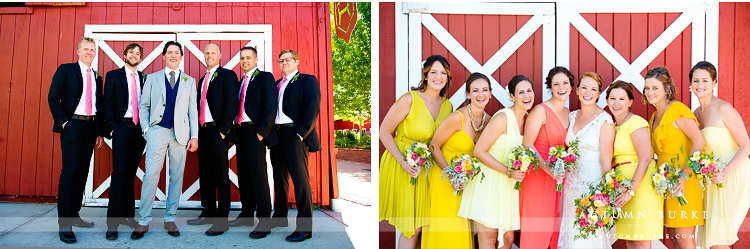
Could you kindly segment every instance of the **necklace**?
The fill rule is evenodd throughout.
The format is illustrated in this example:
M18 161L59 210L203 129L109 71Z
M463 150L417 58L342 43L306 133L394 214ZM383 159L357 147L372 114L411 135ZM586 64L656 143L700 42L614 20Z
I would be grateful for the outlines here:
M481 131L484 127L484 122L486 117L486 113L484 111L482 115L482 120L480 125L479 128L477 128L474 122L474 118L472 114L471 108L471 104L469 104L468 106L467 104L468 113L470 120L471 125L475 132L477 132Z

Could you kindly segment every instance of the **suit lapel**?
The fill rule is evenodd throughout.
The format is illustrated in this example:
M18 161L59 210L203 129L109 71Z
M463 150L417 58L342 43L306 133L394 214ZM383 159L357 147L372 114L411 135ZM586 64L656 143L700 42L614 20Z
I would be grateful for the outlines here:
M141 71L138 71L139 76L140 80L140 84L142 90L143 87L146 79L146 74Z
M166 81L166 79L165 70L161 70L157 75L157 77L158 85L162 87L160 87L162 95L162 99L166 101L166 84L168 84Z
M181 72L180 71L179 78L176 79L177 82L181 83L178 87L177 92L177 96L175 100L176 102L181 95L183 91L183 88L188 87L190 87L189 86L186 81L183 80L183 73Z
M128 84L126 72L126 71L124 67L118 70L118 71L120 75L121 85L122 88L124 92L129 93L128 88Z
M77 96L80 98L82 96L83 86L83 78L80 66L78 62L77 61L74 65L75 75L77 76L78 82L79 83L76 87L77 91Z

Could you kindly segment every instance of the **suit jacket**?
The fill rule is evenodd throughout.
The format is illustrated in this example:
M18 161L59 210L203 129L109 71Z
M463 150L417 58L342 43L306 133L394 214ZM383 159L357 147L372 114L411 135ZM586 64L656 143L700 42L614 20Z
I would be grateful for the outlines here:
M78 62L72 63L61 64L53 76L48 95L48 102L51 113L53 117L54 123L52 131L59 133L63 130L62 125L71 119L83 93L83 76ZM93 114L98 116L95 118L97 134L103 134L102 128L102 116L100 116L102 109L102 78L94 71L95 75L96 93L95 91L97 113Z
M187 75L182 71L179 76L180 83L175 101L174 120L174 130L177 141L182 145L186 145L191 137L198 137L197 91L194 78ZM148 75L142 91L142 96L139 108L139 118L142 130L154 126L161 122L166 105L166 91L165 84L167 79L164 70Z
M214 120L217 125L220 132L226 136L233 126L233 122L236 118L239 102L238 96L239 90L239 86L237 76L235 72L218 66L216 72L216 77L210 76L211 77L206 94L206 105L209 109ZM198 91L198 99L200 102L205 75L199 80ZM199 102L198 111L202 111Z
M105 80L102 105L102 109L104 116L105 129L104 127L105 137L110 138L110 133L115 130L116 130L123 118L130 104L128 101L129 94L127 77L125 68L124 67L107 72ZM137 72L139 77L141 90L143 88L146 78L146 74L140 71ZM136 108L133 112L139 112Z
M287 84L283 97L282 110L294 123L295 132L302 137L304 141L308 146L310 152L320 151L321 147L318 135L315 129L315 125L320 111L320 101L321 96L319 84L316 77L312 75L304 74L299 73L296 80L293 80ZM277 80L276 82L277 86L281 80Z
M277 91L273 76L270 72L258 71L258 73L247 86L245 96L244 111L257 127L257 133L263 137L269 147L270 146L278 144L278 139L275 132L274 125L276 115L278 107L278 98L274 95ZM242 86L240 80L240 91Z

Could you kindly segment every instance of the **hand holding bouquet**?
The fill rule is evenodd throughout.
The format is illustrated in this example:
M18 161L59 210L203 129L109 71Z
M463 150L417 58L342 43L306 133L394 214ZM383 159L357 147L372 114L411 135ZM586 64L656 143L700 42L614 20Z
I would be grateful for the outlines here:
M679 154L677 159L673 158L671 163L665 163L659 166L659 171L655 174L652 175L652 184L657 194L665 198L677 197L680 205L686 205L687 201L684 197L682 192L678 192L674 191L675 187L680 184L679 180L681 169L675 165L678 160L679 162Z
M538 163L537 154L533 151L521 145L514 149L508 156L506 166L514 170L519 170L522 172L526 172L530 169L536 169L538 172ZM521 181L517 181L514 186L514 190L520 190L521 186Z
M410 180L410 185L415 185L417 178L423 167L427 170L433 163L430 151L425 143L415 142L411 144L411 148L405 151L405 158L407 159L407 163L413 167L417 168L417 174L412 176Z
M447 167L442 170L441 180L449 179L452 185L455 190L453 195L461 195L463 191L462 187L471 180L478 174L482 174L482 178L480 180L484 178L484 175L481 171L481 167L479 167L479 161L478 159L465 154L461 154L463 155L458 155L451 160L451 164Z
M719 174L723 174L726 165L721 158L714 157L713 153L707 154L696 151L688 160L688 166L693 170L694 174L700 175L703 178L701 182L701 186L705 189L705 185L706 186L712 183L710 179L715 175ZM718 188L722 188L724 184L720 183L716 183Z
M574 140L567 146L560 146L550 147L549 152L549 156L547 162L552 166L553 176L558 177L579 167L578 162L578 158L580 157L578 147L578 140ZM561 192L562 190L562 180L557 180L556 191Z
M595 235L597 230L602 229L611 230L619 219L619 217L616 213L622 211L615 204L616 197L632 189L632 181L624 177L619 169L614 169L605 173L602 180L598 185L589 187L589 193L575 200L577 220L574 220L574 225L578 230L579 234L574 236L575 239L586 239L591 235Z

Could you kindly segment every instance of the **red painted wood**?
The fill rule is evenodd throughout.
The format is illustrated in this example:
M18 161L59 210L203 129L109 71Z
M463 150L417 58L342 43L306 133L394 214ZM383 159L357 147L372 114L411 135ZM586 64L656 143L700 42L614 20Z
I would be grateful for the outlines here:
M719 3L719 34L718 61L716 65L719 71L718 76L718 97L732 104L734 103L733 89L734 87L734 44L735 22L734 24L735 13L734 8L736 3ZM727 69L723 70L725 66Z
M638 58L648 46L648 38L644 35L635 35L633 31L636 30L640 30L644 31L647 30L648 14L643 14L639 13L637 14L631 14L631 28L628 33L630 37L630 53L632 62ZM642 98L642 93L639 91L634 91L634 102L632 108L632 112L648 120L649 116L647 104L643 103ZM644 76L647 70L645 69L640 72L640 76Z
M396 63L395 44L395 3L380 3L380 8L379 15L380 23L378 31L380 35L379 44L379 61L377 64L379 68L379 74L380 82L378 82L379 105L377 111L380 120L382 121L392 105L397 99L395 85L396 79L395 75L396 71L395 67ZM379 146L379 155L383 154L385 150L382 144L378 142ZM377 112L374 108L372 112ZM377 139L373 137L373 142Z
M608 43L610 46L614 47L615 42L614 39L614 15L610 13L602 13L597 15L597 29L602 36ZM611 83L614 78L614 69L609 61L597 50L596 57L596 65L595 72L601 76L602 80L602 90L606 87ZM606 93L602 95L601 94L600 98L606 98ZM578 79L584 72L581 72L577 75ZM576 79L576 86L579 82Z
M24 72L28 66L29 41L30 15L20 15L16 16L15 35L15 45L13 48L14 62L11 68L10 107L8 133L8 145L7 152L8 160L6 164L6 192L11 195L15 194L19 194L21 162L21 155L23 150L21 146L23 142L23 134L24 128L23 119L25 110L24 101L26 90L26 76Z
M39 107L47 107L41 105L39 100L42 92L47 92L41 90L40 84L28 84L25 101L25 108L24 123L28 125L24 127L21 166L21 178L20 195L34 195L36 192L36 171L39 131L38 126L29 124L38 124L40 112L46 110ZM33 48L38 47L42 47L43 41L44 29L32 28L29 35L29 47ZM41 67L30 66L27 70L26 78L26 82L39 82L41 79ZM43 50L37 49L30 49L28 52L28 65L38 65L42 63L42 54ZM31 27L43 27L45 20L45 14L44 10L38 10L37 15L31 15Z
M48 108L46 100L46 94L49 88L53 74L49 73L43 72L40 84L41 93L39 98L40 104L40 118L38 128L39 135L37 158L38 159L36 168L37 172L36 196L49 196L54 195L51 191L51 187L54 177L52 173L53 165L53 160L54 138L57 136L48 135L53 125L53 120ZM60 10L56 8L47 8L44 33L44 36L48 39L44 39L44 43L45 53L42 54L42 68L54 68L57 66L58 48L58 43L57 39L50 39L50 37L56 37L58 34L60 15Z
M11 93L11 68L6 66L7 67L0 67L0 83L2 87L0 90L0 189L5 193L6 174L6 164L8 161L7 149L8 145L8 119L10 111L9 109ZM5 46L0 46L0 52L9 56L8 60L11 64L13 61L13 49L15 34L15 16L11 15L2 15L0 18L0 43L7 45Z

